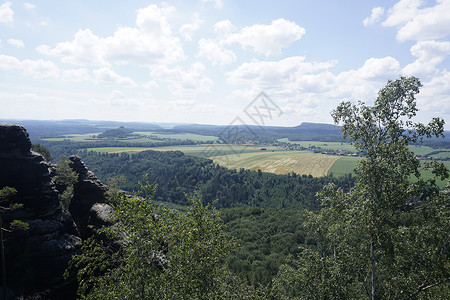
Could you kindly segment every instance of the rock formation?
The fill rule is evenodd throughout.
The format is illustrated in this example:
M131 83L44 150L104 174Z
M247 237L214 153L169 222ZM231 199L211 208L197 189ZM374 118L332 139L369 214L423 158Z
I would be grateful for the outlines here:
M92 232L89 226L100 227L103 225L107 224L107 215L110 211L110 205L106 204L107 200L106 195L107 187L98 180L94 173L88 170L82 161L80 157L74 155L69 157L69 165L78 175L78 181L74 186L74 195L69 206L69 210L74 220L77 225L80 237L84 239L90 236Z
M79 251L81 242L76 226L69 213L63 210L58 198L58 193L52 180L52 166L41 155L30 150L31 143L24 127L17 125L0 124L0 189L7 186L15 188L17 192L12 201L17 204L22 204L22 207L14 210L3 210L0 215L3 221L3 227L8 228L11 222L16 218L29 224L29 230L20 231L4 232L5 244L6 275L7 285L17 296L26 296L41 290L41 299L49 298L54 299L65 297L60 294L62 290L67 294L67 285L63 280L62 275L71 257ZM12 203L3 201L0 206L6 207Z

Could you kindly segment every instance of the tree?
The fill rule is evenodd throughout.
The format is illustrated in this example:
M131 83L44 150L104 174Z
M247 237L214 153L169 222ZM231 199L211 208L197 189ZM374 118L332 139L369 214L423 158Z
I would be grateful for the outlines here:
M224 268L223 260L236 246L236 241L224 233L219 213L212 207L202 205L197 194L191 198L191 206L185 214L157 206L152 200L154 189L145 184L142 189L149 197L144 198L136 196L128 197L121 194L115 199L111 219L113 225L97 231L97 235L83 242L82 253L74 258L73 262L78 269L79 295L84 299L234 299L252 292L249 288Z
M63 154L60 161L56 165L55 170L56 176L55 174L54 180L60 193L59 195L59 199L63 208L67 210L69 206L73 196L74 189L74 185L78 180L78 174L70 167L69 162Z
M416 77L402 77L394 81L390 81L380 90L373 106L367 106L361 102L356 105L349 102L342 102L332 113L335 123L342 123L342 134L357 148L365 153L365 158L357 166L358 179L354 187L347 193L329 184L318 196L321 203L321 212L309 214L307 225L316 238L316 247L303 249L299 258L293 261L291 268L284 266L284 272L275 281L279 287L289 273L298 278L301 286L294 293L307 298L328 299L351 298L392 299L405 299L420 298L445 299L449 292L450 268L449 238L450 228L448 191L439 191L432 180L426 181L420 179L420 168L432 168L433 173L443 179L448 178L448 170L441 164L435 162L422 165L409 148L409 144L421 141L423 137L443 136L443 119L435 118L427 125L411 122L417 111L415 97L421 85ZM411 175L419 179L418 183L410 183ZM289 291L281 289L280 293L285 296ZM314 286L316 290L306 287L307 283Z
M42 155L45 159L45 160L49 161L53 160L53 158L49 150L44 146L40 144L32 144L31 148L32 150L37 152Z

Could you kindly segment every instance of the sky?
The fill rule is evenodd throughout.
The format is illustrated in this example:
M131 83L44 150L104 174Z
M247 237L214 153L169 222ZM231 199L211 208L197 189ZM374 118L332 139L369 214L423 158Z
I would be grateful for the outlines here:
M249 125L259 122L246 113L249 107L260 108L263 102L277 109L266 110L264 125L295 126L303 122L333 123L330 113L342 101L373 103L379 89L401 76L417 76L423 85L417 99L419 112L415 121L428 122L433 116L447 119L446 129L450 131L450 0L427 1L423 0L312 0L244 1L240 0L108 1L104 0L90 1L11 1L0 0L0 118L46 120L77 119L177 123L219 124L226 125L236 121ZM261 100L261 92L268 97Z

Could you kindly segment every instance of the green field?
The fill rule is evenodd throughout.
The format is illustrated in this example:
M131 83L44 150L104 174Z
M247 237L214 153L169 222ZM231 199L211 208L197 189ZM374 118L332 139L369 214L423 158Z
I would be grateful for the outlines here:
M198 142L218 141L218 137L214 136L210 136L187 133L173 134L165 134L153 132L133 132L133 136L125 138L118 138L114 140L121 142L136 143L141 143L150 142L154 143L163 142L163 140L151 138L150 136L156 136L160 138L167 138L179 140L190 140ZM58 141L69 140L75 142L92 142L106 140L104 139L95 138L100 132L97 133L81 134L72 134L49 138L44 138L41 140L48 141Z
M72 134L55 137L49 138L42 138L42 140L47 141L59 141L68 140L76 142L88 142L97 141L100 139L96 139L92 137L100 134L100 132L98 133L78 134Z
M190 140L200 142L217 141L219 137L213 136L202 135L189 133L170 134L166 134L154 132L133 132L133 134L135 134L145 136L156 136L162 138L166 138L182 140Z
M336 177L342 176L346 174L353 173L354 175L354 170L358 161L359 161L363 158L357 157L339 157L331 167L328 171L329 176L331 173Z

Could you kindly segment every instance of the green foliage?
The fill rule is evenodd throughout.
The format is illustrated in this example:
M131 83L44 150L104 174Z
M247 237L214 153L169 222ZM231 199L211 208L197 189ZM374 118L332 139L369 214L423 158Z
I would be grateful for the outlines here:
M209 206L202 206L197 194L191 200L191 206L185 214L159 207L152 202L151 198L129 197L122 196L115 201L112 217L114 224L98 231L98 236L89 239L83 243L82 253L72 260L78 268L79 295L84 299L243 299L254 292L223 268L223 260L236 246L236 240L225 234L218 211Z
M98 138L125 138L131 136L131 135L133 131L124 127L125 126L120 126L119 128L113 129L109 129L98 135Z
M10 224L11 231L12 230L25 230L29 229L29 224L23 221L19 220L13 220Z
M0 201L3 201L12 198L15 194L16 196L17 191L16 189L12 187L7 186L0 189Z
M61 156L61 160L56 164L55 171L56 175L54 176L54 180L56 184L59 191L60 191L59 198L63 208L68 209L71 200L73 196L74 185L78 180L78 176L76 172L72 170L69 164L71 162L64 157L66 156Z
M235 207L237 208L223 209L221 211L222 217L226 225L226 231L231 235L240 239L240 247L234 252L229 255L226 260L227 264L232 272L238 275L254 286L263 285L269 287L273 277L277 274L279 266L283 264L289 255L297 255L299 246L305 243L306 237L303 228L303 211L293 210L283 210L253 207Z
M432 180L427 182L420 180L415 184L411 184L408 178L412 175L419 177L420 163L408 146L426 137L442 135L444 121L435 117L427 126L410 120L416 113L415 94L419 92L420 83L415 77L403 78L390 82L380 91L373 107L366 106L361 103L357 106L346 102L341 103L332 114L336 123L343 121L342 133L360 150L366 152L366 158L357 165L358 179L356 185L348 193L331 185L326 186L318 196L322 209L317 213L310 213L305 224L316 241L316 245L304 248L296 259L282 269L273 284L282 297L291 297L323 299L356 299L360 298L385 299L443 299L449 292L450 265L449 236L450 228L448 191L440 192ZM441 164L433 165L436 174L443 178L449 174ZM296 286L284 286L290 282Z
M43 156L47 161L49 161L53 160L53 158L49 150L44 146L40 144L32 144L31 149L36 152L37 152Z
M353 184L354 178L350 176L338 178L327 177L311 178L304 178L296 174L286 175L278 175L241 169L237 170L232 170L216 165L212 161L188 156L178 151L146 151L132 155L122 154L100 154L93 152L87 152L83 154L83 160L86 164L103 182L107 182L108 178L122 176L127 179L122 189L130 192L140 190L138 182L143 174L148 174L149 183L158 185L154 199L158 201L171 202L184 205L189 204L186 195L197 189L200 193L202 203L213 203L217 207L252 206L293 209L306 208L314 209L318 206L314 195L326 184L332 182L348 191Z

